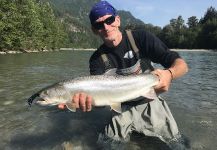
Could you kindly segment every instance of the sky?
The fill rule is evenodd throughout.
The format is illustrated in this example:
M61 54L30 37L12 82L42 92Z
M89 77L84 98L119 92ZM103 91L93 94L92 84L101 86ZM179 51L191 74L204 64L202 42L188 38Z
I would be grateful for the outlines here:
M165 25L169 24L171 19L177 19L180 14L184 20L186 25L188 18L192 16L196 16L198 18L196 19L201 19L204 15L207 10L210 6L214 7L217 11L217 0L106 0L111 4L118 10L123 10L130 11L132 15L136 18L142 20L145 24L150 23L156 26L164 27Z

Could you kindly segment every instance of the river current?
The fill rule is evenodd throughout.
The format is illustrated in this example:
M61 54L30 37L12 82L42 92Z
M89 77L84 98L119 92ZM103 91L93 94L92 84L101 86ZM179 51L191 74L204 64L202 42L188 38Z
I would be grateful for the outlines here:
M71 147L78 150L83 149L91 150L96 148L97 133L106 123L106 118L110 115L100 108L96 109L89 113L81 113L83 112L72 113L66 110L59 110L56 108L51 108L34 106L30 108L26 102L27 98L40 89L54 83L64 79L68 79L80 76L89 75L88 68L88 60L93 51L62 51L58 52L30 53L11 55L0 55L0 107L0 149L14 149L18 150L29 149L60 149L62 146ZM189 72L183 77L172 82L169 92L162 95L166 100L172 112L182 134L186 136L189 140L193 150L216 150L217 148L217 86L217 53L210 51L202 51L196 52L187 51L178 53L185 59L189 66ZM138 149L155 149L150 147L141 147L141 141L135 141L132 145Z

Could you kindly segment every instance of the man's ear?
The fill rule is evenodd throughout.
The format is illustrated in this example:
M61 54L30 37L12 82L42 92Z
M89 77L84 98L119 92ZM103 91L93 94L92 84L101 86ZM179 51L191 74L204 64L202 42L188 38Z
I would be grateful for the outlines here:
M98 35L98 31L92 26L91 25L92 32L96 35Z
M120 16L116 16L116 22L118 27L120 27L121 21L121 20Z

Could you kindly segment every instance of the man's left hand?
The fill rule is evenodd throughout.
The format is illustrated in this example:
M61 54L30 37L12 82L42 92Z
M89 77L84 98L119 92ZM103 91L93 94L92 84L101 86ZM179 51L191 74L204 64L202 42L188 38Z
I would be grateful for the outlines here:
M150 72L158 76L159 78L159 84L154 87L156 92L158 93L162 93L168 91L172 80L172 76L170 71L168 70L157 69L155 70L152 72Z

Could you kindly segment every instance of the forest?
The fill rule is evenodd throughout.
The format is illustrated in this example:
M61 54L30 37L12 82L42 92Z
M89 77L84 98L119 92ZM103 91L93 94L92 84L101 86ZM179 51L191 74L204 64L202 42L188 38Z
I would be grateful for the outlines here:
M91 31L91 30L88 18L88 13L91 6L98 0L89 0L88 2L84 0L64 0L60 1L56 0L0 0L0 51L6 52L11 50L18 51L31 51L35 50L39 51L48 50L55 50L62 47L83 48L96 48L101 42ZM144 23L138 19L134 18L129 12L123 11L118 11L123 21L122 22L121 30L143 28L153 33L161 39L169 48L192 49L204 49L217 50L217 12L214 7L210 6L204 14L203 18L198 18L195 16L189 16L187 22L184 21L181 15L176 18L171 18L170 22L165 26L163 28L149 24Z

